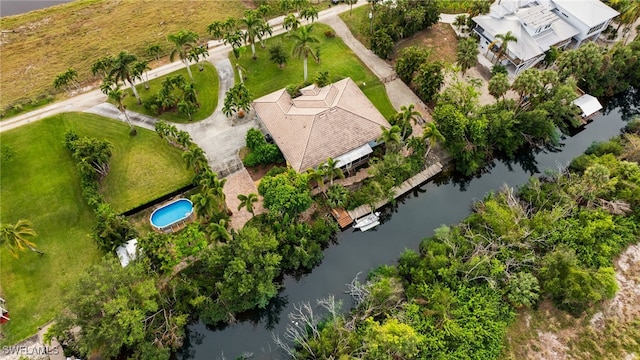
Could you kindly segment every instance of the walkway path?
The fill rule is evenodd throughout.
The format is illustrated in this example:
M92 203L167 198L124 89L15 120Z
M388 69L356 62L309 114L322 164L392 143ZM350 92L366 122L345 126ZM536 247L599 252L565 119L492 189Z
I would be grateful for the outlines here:
M401 79L397 78L395 72L390 64L380 58L356 39L350 31L345 23L337 16L322 18L320 22L324 23L332 27L336 33L344 42L377 77L384 83L387 94L391 103L398 112L402 106L407 106L414 103L416 109L420 112L427 121L431 121L431 116L426 106ZM396 78L390 81L385 80Z
M247 195L251 193L259 194L256 185L245 168L242 169L228 176L227 181L223 189L226 197L226 202L233 213L230 219L231 221L231 227L237 231L241 229L252 216L245 208L237 209L241 201L237 198L239 194ZM264 213L266 211L263 206L262 197L259 196L259 201L254 204L254 214L257 215Z

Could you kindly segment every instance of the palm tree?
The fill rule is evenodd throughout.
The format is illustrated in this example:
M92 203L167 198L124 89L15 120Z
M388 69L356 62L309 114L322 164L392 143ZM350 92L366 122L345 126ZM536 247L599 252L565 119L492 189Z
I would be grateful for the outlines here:
M479 52L477 40L472 37L468 37L459 41L456 52L458 65L460 66L463 75L470 68L476 65L477 61L477 56Z
M68 68L65 72L58 74L54 80L53 84L55 89L58 89L66 86L69 91L70 89L70 85L74 85L79 91L81 85L77 81L78 72L73 68Z
M220 219L218 223L213 222L208 225L207 230L210 234L212 239L221 239L222 241L227 243L231 241L232 239L231 235L227 229L229 225L225 219Z
M239 50L242 46L242 42L243 36L242 32L238 30L232 31L225 34L223 38L223 42L226 46L228 44L232 46L233 52L237 61L240 55L240 50Z
M350 9L349 16L353 15L352 14L353 4L357 3L358 0L346 0L347 4L350 5Z
M239 206L238 204L237 210L240 210L242 208L246 208L247 211L253 215L251 216L255 216L253 204L259 201L258 196L258 195L254 193L251 193L247 195L240 194L239 193L238 198L240 201Z
M5 246L11 255L17 258L19 257L18 252L28 249L43 255L44 253L36 248L36 244L28 239L37 235L35 231L33 230L32 225L29 221L20 219L16 224L0 224L0 245Z
M209 55L207 48L204 46L198 46L193 48L189 51L188 56L189 60L197 63L199 71L203 71L204 69L202 62Z
M245 12L245 17L240 20L240 23L246 27L244 35L245 44L250 44L252 52L252 57L255 61L257 58L255 51L255 40L259 33L261 24L263 22L261 18L259 18L256 12L251 10Z
M294 14L289 14L284 18L283 23L284 28L287 30L289 36L291 34L291 30L295 31L296 30L297 30L300 25L300 22Z
M194 103L185 99L183 99L177 103L177 109L179 113L188 115L189 121L192 121L192 114L196 112L198 108L198 106Z
M114 59L110 75L114 78L115 82L122 81L125 86L127 81L131 86L131 88L138 103L138 105L142 103L140 96L138 94L135 84L135 73L134 66L138 60L136 56L125 51L121 51Z
M106 56L97 60L91 67L91 71L94 76L98 76L99 75L103 77L103 78L108 76L112 69L114 60L112 56Z
M224 22L220 21L214 21L213 23L209 24L207 28L207 32L211 35L212 35L215 40L219 40L223 38L225 29L225 25Z
M318 9L312 6L309 6L305 8L300 12L300 16L306 20L308 25L311 21L311 23L315 20L313 19L318 19L319 14Z
M458 32L460 32L462 27L466 25L467 21L467 15L465 14L461 14L457 16L456 16L455 20L453 23L453 25L457 28Z
M268 22L263 20L259 26L258 33L258 38L261 44L261 48L266 48L266 41L267 35L272 37L273 33L273 30L271 26Z
M329 188L327 192L327 201L332 209L339 208L344 208L347 203L349 199L349 195L347 190L344 186L340 185L336 185Z
M627 28L633 25L640 16L640 3L636 0L609 0L610 5L620 12L619 20L619 25L616 31L624 24Z
M508 43L511 42L516 42L519 40L511 33L513 32L509 31L505 34L498 34L494 37L501 40L501 44L498 53L498 61L500 61L503 55L507 54Z
M188 56L189 52L195 45L199 37L195 32L188 30L181 30L178 32L173 34L169 34L167 38L169 42L173 43L174 47L170 54L170 61L174 61L176 54L185 65L192 81L193 81L193 76L190 69Z
M133 74L134 78L139 79L144 81L144 86L146 90L149 90L150 86L149 87L148 76L148 70L152 69L148 66L149 62L145 60L141 61L137 61L133 66ZM143 77L144 74L144 79Z
M206 167L208 162L206 156L201 148L197 146L192 146L182 154L182 157L185 161L187 165L187 169L192 168L194 171L194 173L198 174Z
M296 43L294 47L292 52L293 56L298 58L303 57L303 62L304 76L303 80L307 81L308 72L307 65L307 61L309 54L315 59L317 59L317 56L314 52L311 44L315 43L319 43L319 40L311 35L311 26L306 27L302 27L297 34L291 34L296 39Z
M315 181L318 186L323 193L325 192L324 180L326 176L326 172L324 170L324 163L320 165L319 165L317 169L309 169L306 171L308 182L309 180L309 186L311 186L311 183Z
M433 145L437 142L444 142L445 140L444 136L440 132L434 122L430 122L425 125L423 133L422 138L429 143L428 147L426 151L425 158L429 153Z
M415 110L415 104L411 104L408 106L401 106L401 111L397 115L401 119L402 127L401 138L403 141L407 139L407 137L411 135L412 132L411 123L417 124L419 118L421 118L422 114ZM411 130L410 133L407 129Z
M201 191L191 196L191 200L197 213L203 217L205 221L203 222L209 222L212 217L219 213L221 209L223 209L220 202L220 198L217 189L208 187L202 187Z
M124 98L126 97L126 93L121 89L119 85L117 85L110 89L107 94L108 98L116 102L118 110L124 115L126 120L130 127L130 134L135 136L136 131L128 116L126 112L126 107L123 103Z
M284 12L288 14L293 5L292 4L292 0L280 0L280 7Z
M387 152L397 150L402 142L401 133L401 129L396 125L394 125L390 128L381 127L382 132L377 142L385 143Z
M194 82L189 82L191 83L186 84L182 87L183 91L183 100L188 101L196 105L197 106L199 106L198 98L197 97L197 93Z
M265 22L269 20L268 19L269 13L270 15L272 11L272 7L270 5L266 4L261 4L256 10L256 12Z
M333 186L333 182L336 177L343 179L345 176L342 170L338 164L339 160L336 161L332 158L328 158L326 162L322 165L322 169L325 175L329 177L330 182L330 186Z
M189 133L185 131L179 131L176 137L176 142L185 149L188 149L190 144L192 143L192 139ZM161 122L159 122L155 124L157 128L157 125Z
M291 0L292 7L293 6L296 10L296 12L300 12L301 8L307 5L308 5L308 0Z
M238 73L239 78L241 83L244 83L246 71L242 66L240 63L236 63L234 66L236 69Z
M161 45L157 44L149 44L145 50L145 53L149 56L153 57L157 62L159 59L159 57L163 50Z
M489 94L498 100L501 96L504 102L504 95L506 94L510 87L509 81L507 75L502 73L498 73L491 78L488 84L488 88Z

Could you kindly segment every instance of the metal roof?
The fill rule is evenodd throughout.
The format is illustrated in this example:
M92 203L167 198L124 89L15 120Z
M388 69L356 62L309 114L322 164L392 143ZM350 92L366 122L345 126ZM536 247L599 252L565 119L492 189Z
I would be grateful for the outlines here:
M593 27L611 19L618 15L620 13L598 0L553 0L553 3L567 11L573 16L590 27Z

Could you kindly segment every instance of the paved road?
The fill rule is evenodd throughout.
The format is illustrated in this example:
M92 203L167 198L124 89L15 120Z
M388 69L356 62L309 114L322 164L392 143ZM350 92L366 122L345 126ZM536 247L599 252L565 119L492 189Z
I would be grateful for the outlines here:
M247 130L258 125L254 114L250 113L240 121L227 118L221 111L225 94L234 83L234 71L228 57L230 47L215 41L209 43L210 48L208 60L216 67L220 80L218 107L211 116L199 122L186 124L175 124L178 129L189 132L194 142L204 150L212 168L223 176L240 169L242 165L238 156L238 150L244 146L244 140ZM61 112L84 111L123 121L124 117L114 106L106 102L106 96L97 89L13 118L0 122L0 132L15 128ZM320 12L319 21L330 25L359 58L382 80L393 78L395 74L390 65L378 57L354 38L346 25L337 15L350 9L345 5L339 5ZM428 113L419 98L400 80L387 81L385 86L391 102L396 109L409 104L417 104L417 108L428 118ZM157 119L128 110L128 115L134 125L152 130ZM182 63L178 61L149 71L150 80L165 75L184 67ZM282 26L283 16L270 20L274 30L274 36L285 32ZM366 2L362 0L353 7L366 6Z

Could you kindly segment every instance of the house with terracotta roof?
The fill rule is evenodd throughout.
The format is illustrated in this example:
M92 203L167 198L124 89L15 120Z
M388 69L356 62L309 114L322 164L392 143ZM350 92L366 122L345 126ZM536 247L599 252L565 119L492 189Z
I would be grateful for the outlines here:
M496 53L501 41L495 36L509 32L518 39L507 43L507 49L504 54L503 65L512 66L516 75L523 70L533 67L545 58L545 53L553 47L560 49L569 48L578 48L585 40L596 40L618 12L598 0L499 0L491 5L489 14L479 15L473 18L475 25L474 30L480 37L480 46L483 54Z
M390 124L369 100L357 85L349 77L335 83L322 87L311 85L302 89L300 96L292 98L284 88L255 100L253 106L261 123L281 150L288 164L297 171L301 172L317 167L329 158L337 160L340 167L348 169L360 163L373 152L372 148L378 145L377 140L382 133L382 128L391 128Z

